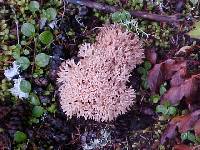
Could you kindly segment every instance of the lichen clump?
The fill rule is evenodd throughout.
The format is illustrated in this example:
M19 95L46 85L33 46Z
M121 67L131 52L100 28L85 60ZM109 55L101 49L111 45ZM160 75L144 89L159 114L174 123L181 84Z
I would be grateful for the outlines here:
M107 25L99 29L100 31L96 38L96 42L92 44L83 44L80 48L78 56L81 58L77 64L73 59L63 62L58 73L58 79L57 79L59 86L60 100L61 106L63 110L70 119L74 114L78 117L82 116L86 119L92 119L98 121L110 121L117 117L118 115L123 114L134 104L135 94L135 90L131 87L127 87L126 84L129 78L131 72L136 66L138 64L142 63L144 56L144 51L142 45L137 36L118 25Z

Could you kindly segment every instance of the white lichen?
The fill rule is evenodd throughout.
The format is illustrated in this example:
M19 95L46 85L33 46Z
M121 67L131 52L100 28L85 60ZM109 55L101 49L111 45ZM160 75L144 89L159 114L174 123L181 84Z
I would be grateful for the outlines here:
M83 150L90 150L97 149L101 149L109 143L111 142L111 133L106 130L107 129L102 129L100 133L100 136L97 138L95 134L92 135L93 139L91 139L89 143L86 143L86 137L88 134L88 132L86 132L81 136L82 146Z
M22 78L20 77L17 79L13 79L14 83L14 87L8 90L11 92L12 96L13 95L20 98L28 98L29 94L28 93L24 93L20 88L20 84L22 80Z
M139 36L141 32L142 36L146 37L147 39L149 36L150 35L139 28L138 21L136 19L132 19L130 20L126 20L123 22L120 23L126 27L126 28L131 30L135 30L138 36Z
M57 20L54 20L48 24L51 29L55 29L59 27L57 25Z
M19 75L19 68L20 66L16 64L16 61L15 61L11 64L14 66L10 67L4 71L4 74L8 80L11 80L14 76Z

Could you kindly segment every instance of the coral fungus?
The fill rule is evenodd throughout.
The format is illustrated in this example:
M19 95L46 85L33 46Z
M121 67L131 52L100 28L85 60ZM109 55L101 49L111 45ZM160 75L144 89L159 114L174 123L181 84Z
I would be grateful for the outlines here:
M63 62L58 73L58 79L57 79L59 86L60 100L61 106L63 110L70 119L74 114L78 117L82 116L86 119L93 119L97 121L110 121L117 117L119 114L123 114L134 104L135 92L132 87L127 87L126 84L129 78L131 72L136 66L138 64L142 63L142 59L144 58L144 51L140 42L137 36L118 25L107 25L100 28L100 32L96 38L96 42L92 44L83 44L80 48L78 56L82 58L78 63L75 63L73 59Z

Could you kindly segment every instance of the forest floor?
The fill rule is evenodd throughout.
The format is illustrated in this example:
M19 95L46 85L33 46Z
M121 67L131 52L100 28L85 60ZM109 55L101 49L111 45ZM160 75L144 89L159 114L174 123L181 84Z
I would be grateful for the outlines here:
M196 150L200 149L200 55L200 22L198 22L200 11L200 2L193 0L177 0L173 1L157 0L99 0L91 2L86 0L50 0L46 1L42 0L33 1L27 0L0 0L0 104L0 150L23 149L32 150L76 150L80 149L87 150L93 149L118 150L166 150L170 149L181 150ZM58 68L63 60L76 58L80 45L86 42L91 43L95 41L95 37L99 31L95 29L105 24L111 24L113 23L120 23L126 26L128 30L138 35L143 43L146 58L142 64L132 71L129 84L135 89L137 94L136 103L126 114L121 115L111 122L98 122L74 117L71 119L67 118L60 106L58 92L56 82ZM108 5L104 10L96 5L101 3ZM83 5L78 5L83 1Z

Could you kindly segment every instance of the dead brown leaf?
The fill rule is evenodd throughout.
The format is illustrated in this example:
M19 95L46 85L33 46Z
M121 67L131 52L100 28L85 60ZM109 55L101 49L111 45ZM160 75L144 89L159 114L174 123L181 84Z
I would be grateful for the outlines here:
M171 122L171 124L169 123L167 128L163 134L162 133L161 142L160 140L161 144L164 144L165 143L167 139L172 139L177 135L176 128L177 128L176 124L172 124Z
M200 118L195 124L194 126L195 136L200 137Z
M153 49L148 49L145 51L145 55L147 60L150 61L151 64L156 64L157 58L157 53L155 52L155 48L151 48Z
M170 59L167 60L159 64L157 64L149 71L147 79L148 80L148 84L152 92L157 92L160 86L163 82L172 78L173 75L175 77L173 78L179 79L179 81L178 83L183 81L179 78L185 73L186 68L186 64L187 64L185 60L179 59L176 60ZM172 84L178 84L174 81L172 81ZM179 74L176 72L180 71L181 69L181 71Z
M186 54L190 52L191 52L193 47L191 46L184 46L178 50L175 54L177 57L177 55Z
M176 122L178 129L179 132L182 133L186 132L191 129L192 129L195 124L200 118L200 110L198 110L188 115L186 115L178 119L176 117L173 119L171 120L175 122Z
M178 144L180 145L175 145L174 148L174 150L193 150L193 147L190 147L184 144Z
M186 131L191 130L200 119L200 109L190 114L182 116L178 116L172 119L168 125L167 129L166 129L161 138L161 144L164 144L166 141L166 139L173 139L176 135L177 134L176 129L178 129L178 132L181 133L188 132Z
M187 70L186 67L181 69L173 75L170 81L170 85L171 87L176 86L178 86L182 84L185 80L185 77L186 79L188 72L187 74Z
M179 83L184 82L179 86L175 86L170 88L162 97L161 99L161 103L165 102L163 101L168 101L173 105L177 104L184 98L188 99L189 100L196 101L200 99L200 94L199 96L200 88L200 74L196 74L198 75L193 75L192 77L188 79L183 82L183 81L178 81ZM174 82L174 85L178 84ZM190 103L193 103L191 102L187 101Z

